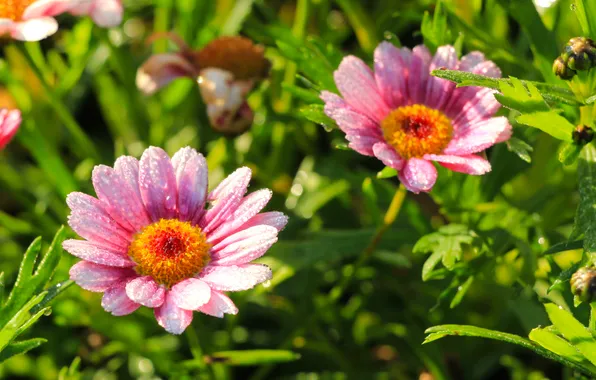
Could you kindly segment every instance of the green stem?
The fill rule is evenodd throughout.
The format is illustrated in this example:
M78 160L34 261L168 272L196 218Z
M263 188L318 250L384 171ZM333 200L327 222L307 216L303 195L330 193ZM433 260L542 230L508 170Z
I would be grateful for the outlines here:
M191 351L192 355L196 362L199 370L202 374L207 374L209 378L213 378L212 377L204 357L204 353L199 341L197 334L195 330L191 324L185 332Z
M29 47L17 46L27 60L30 66L38 78L49 100L50 104L69 132L73 140L69 145L72 151L81 159L92 157L96 162L100 161L98 153L93 143L80 126L60 97L56 93L48 81L44 72L44 66L40 67L41 63L39 62L40 56L43 57L43 53L39 52L32 55L29 51L35 51L39 46L26 45Z
M352 0L335 0L345 13L355 32L360 45L365 52L371 53L379 42L376 36L375 25L372 20L368 17L368 13L363 9L360 2Z

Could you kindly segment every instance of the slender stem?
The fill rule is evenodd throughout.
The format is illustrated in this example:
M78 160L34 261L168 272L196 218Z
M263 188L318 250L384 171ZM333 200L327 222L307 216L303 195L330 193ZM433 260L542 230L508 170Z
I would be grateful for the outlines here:
M26 59L39 80L49 100L50 104L71 135L74 143L68 145L79 158L84 159L91 156L96 162L100 161L98 153L93 143L83 130L62 100L57 94L47 80L39 61L41 52L32 55L30 51L35 51L34 47L26 48L20 45L17 45Z
M201 373L207 375L209 379L212 377L206 362L205 361L203 350L200 344L197 334L191 323L191 325L186 329L185 333L193 356L195 360L198 368Z

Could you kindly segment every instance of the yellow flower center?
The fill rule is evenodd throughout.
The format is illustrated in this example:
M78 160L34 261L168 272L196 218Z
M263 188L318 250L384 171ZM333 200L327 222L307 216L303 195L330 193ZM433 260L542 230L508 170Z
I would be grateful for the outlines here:
M24 12L30 5L37 0L0 0L0 18L10 19L14 21L18 21L22 19L22 16Z
M381 121L381 126L385 140L389 144L395 149L400 156L406 159L414 157L421 157L427 154L437 154L441 153L451 140L453 129L449 118L444 115L441 111L429 108L423 105L417 104L409 106L402 106L392 111L385 119Z
M199 227L193 226L189 223L174 219L168 220L163 219L146 227L142 231L135 235L133 242L129 246L128 253L137 265L135 269L139 274L151 276L156 282L170 287L184 279L190 278L199 273L210 261L209 251L211 246L206 240L206 236Z

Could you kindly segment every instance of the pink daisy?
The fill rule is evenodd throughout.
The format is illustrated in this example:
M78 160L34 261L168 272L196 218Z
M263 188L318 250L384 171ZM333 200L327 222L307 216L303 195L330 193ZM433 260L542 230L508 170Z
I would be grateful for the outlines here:
M399 171L399 178L408 190L416 193L431 191L438 175L433 160L450 170L475 175L485 174L491 170L491 164L479 153L497 143L505 141L511 136L511 126L505 117L492 117L500 106L490 89L474 87L456 88L454 83L431 76L430 71L441 68L466 71L493 77L500 77L500 70L493 62L486 60L481 52L473 52L458 60L456 50L451 46L440 46L433 58L425 46L420 45L411 50L407 48L397 48L389 42L382 42L376 49L374 55L374 72L361 60L353 56L345 57L333 75L341 96L325 91L320 95L325 103L325 113L334 120L345 134L350 147L361 154L376 157L386 165Z
M269 189L258 190L244 197L251 177L250 169L243 167L231 174L212 191L207 191L208 171L205 157L188 147L179 150L171 159L161 148L149 147L139 161L132 157L124 156L117 159L113 168L101 165L94 168L92 177L97 198L79 192L71 193L66 200L70 208L69 226L85 240L66 240L63 245L64 249L83 260L71 268L69 277L86 290L103 293L102 305L105 310L119 316L131 313L142 305L153 309L157 322L169 332L175 334L181 334L191 322L195 310L217 317L238 312L237 307L223 292L247 290L271 278L271 271L268 266L250 263L265 253L277 240L278 232L287 224L287 217L279 212L260 212L273 195Z
M4 148L11 140L18 130L20 126L21 122L21 114L19 110L0 109L0 150L4 149Z
M123 16L123 6L121 0L82 0L78 4L68 10L68 12L74 15L81 16L89 15L96 24L102 27L114 27L121 24Z

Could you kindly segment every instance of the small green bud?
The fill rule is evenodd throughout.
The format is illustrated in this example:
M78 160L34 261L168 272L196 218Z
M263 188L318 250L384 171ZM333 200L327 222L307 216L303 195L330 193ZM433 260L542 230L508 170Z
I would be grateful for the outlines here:
M564 52L561 56L567 67L573 70L587 70L596 65L596 47L592 39L581 37L576 37L569 40L564 49Z
M575 71L571 69L566 65L565 60L561 57L559 57L554 61L553 66L553 71L556 75L562 79L567 80L571 79L576 75L576 71Z
M591 127L584 125L578 125L572 133L572 137L575 144L582 146L592 141L594 137L594 131Z
M596 268L590 267L583 267L574 273L570 281L571 287L572 292L583 302L591 302L596 294Z

